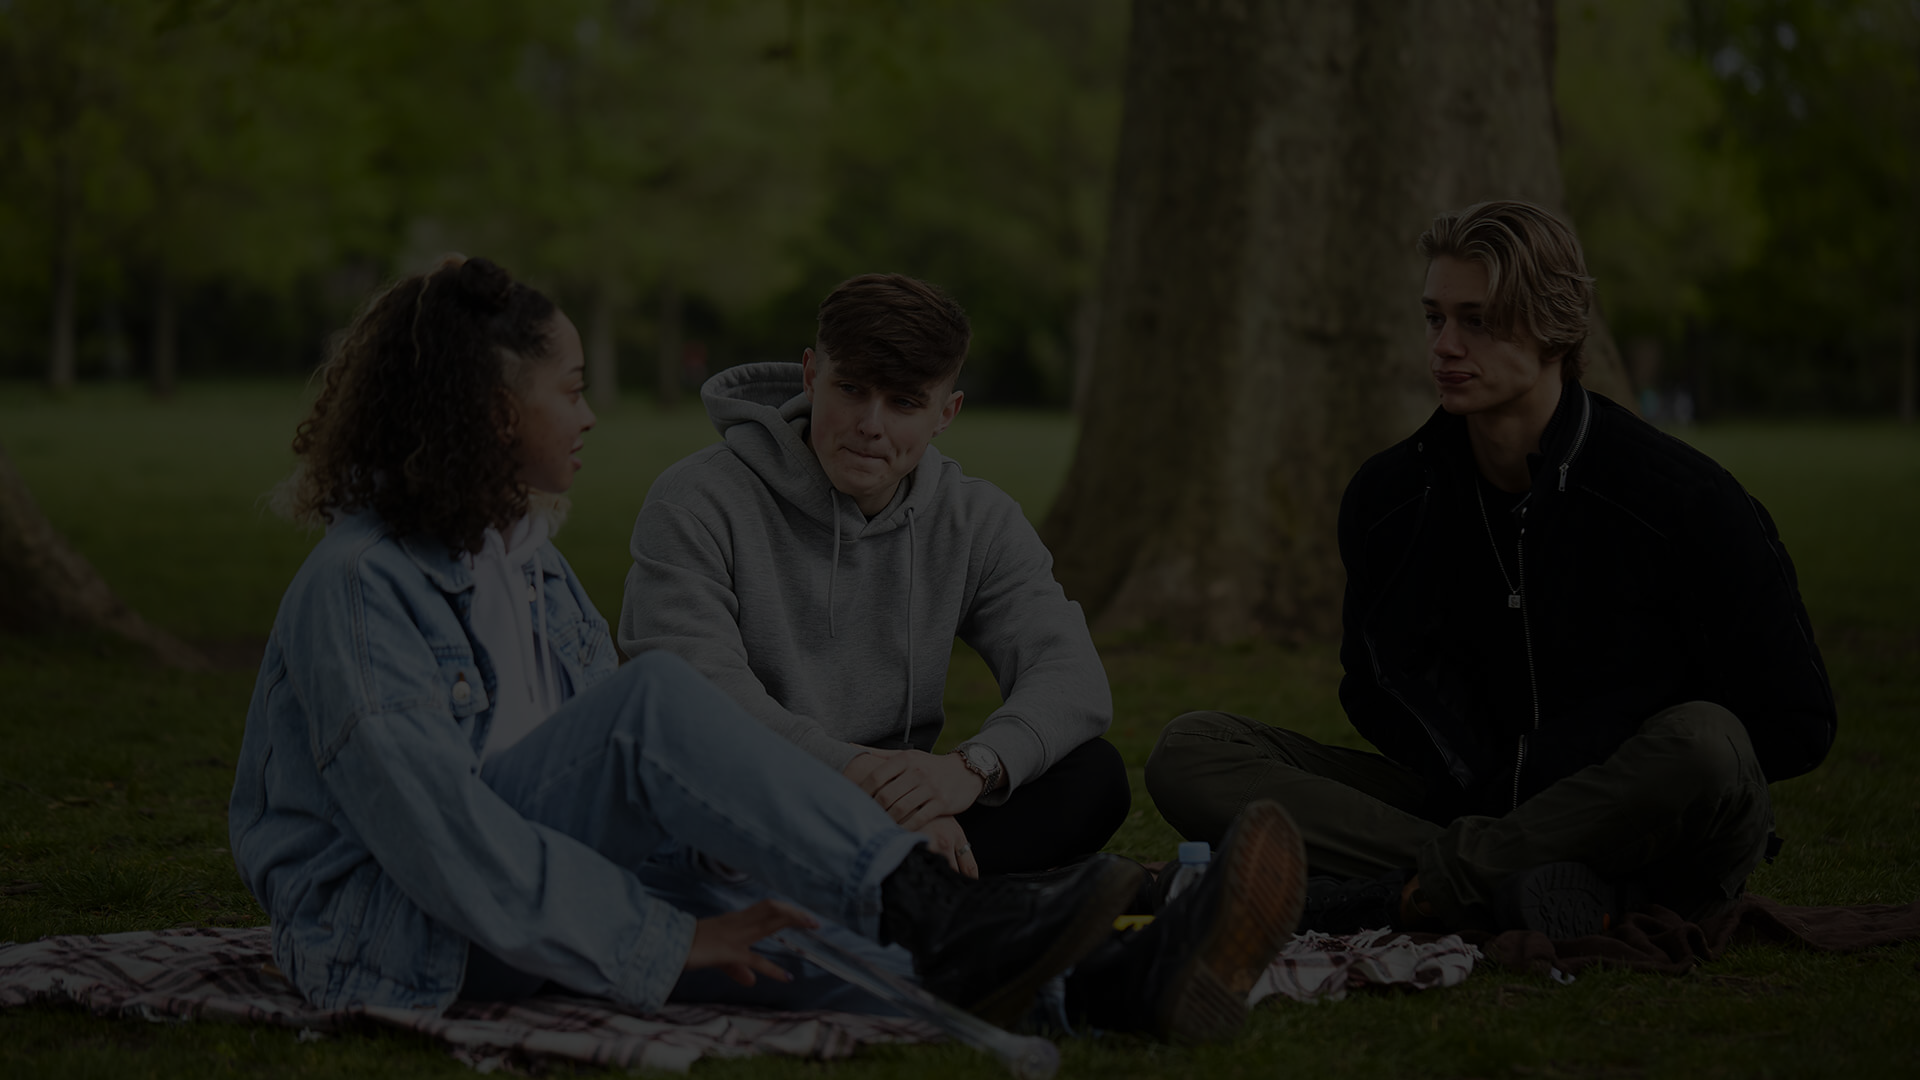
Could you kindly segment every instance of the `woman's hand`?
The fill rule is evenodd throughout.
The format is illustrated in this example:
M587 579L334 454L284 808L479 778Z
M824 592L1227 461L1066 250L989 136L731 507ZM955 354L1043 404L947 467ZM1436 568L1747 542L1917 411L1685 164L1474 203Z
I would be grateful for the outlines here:
M751 986L756 982L756 973L783 982L791 981L791 975L767 957L752 950L752 945L781 930L792 927L816 928L821 924L806 912L784 901L765 899L739 911L697 920L692 944L683 971L717 968L740 985Z
M970 844L961 825L951 815L933 819L917 831L929 838L929 848L946 858L951 868L971 878L979 878L979 868Z

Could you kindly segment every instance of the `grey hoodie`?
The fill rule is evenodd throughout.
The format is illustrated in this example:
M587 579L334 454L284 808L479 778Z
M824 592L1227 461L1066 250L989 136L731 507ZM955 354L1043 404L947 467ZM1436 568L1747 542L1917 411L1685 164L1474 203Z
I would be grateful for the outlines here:
M931 446L884 510L868 521L851 497L835 490L805 439L810 413L798 363L757 363L726 369L703 385L702 400L724 440L671 466L654 482L636 523L617 639L628 656L659 647L681 655L765 723L838 771L865 747L931 749L942 729L944 683L955 636L977 649L995 674L1004 700L973 740L995 750L1009 781L982 801L994 804L1082 743L1105 732L1111 721L1111 692L1081 611L1052 578L1052 558L1014 501L991 483L968 476Z

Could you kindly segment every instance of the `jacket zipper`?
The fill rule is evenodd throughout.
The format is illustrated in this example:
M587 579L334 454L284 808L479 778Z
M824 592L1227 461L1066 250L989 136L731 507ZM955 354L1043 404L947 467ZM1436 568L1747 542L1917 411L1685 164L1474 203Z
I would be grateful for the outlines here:
M1524 539L1527 507L1521 507L1522 522L1516 548L1518 590L1520 594L1524 644L1526 653L1532 709L1532 731L1537 731L1540 725L1539 691L1530 626L1530 606L1525 591ZM1582 387L1582 415L1569 451L1558 467L1557 491L1566 492L1570 465L1582 448L1590 427L1591 400ZM1520 800L1521 776L1527 754L1528 734L1524 732L1517 740L1516 761L1512 793L1512 808L1517 809Z
M1532 730L1538 730L1540 723L1539 693L1530 628L1530 605L1525 590L1524 544L1526 507L1521 507L1522 522L1516 548L1518 590L1521 597L1521 611L1532 707ZM1521 775L1527 753L1527 732L1518 737L1514 778L1512 808L1517 809L1520 799ZM1562 468L1563 478L1565 467L1563 463Z
M1558 467L1558 492L1566 492L1569 467L1583 445L1589 429L1591 414L1590 398L1582 387L1582 416L1572 444L1567 455Z

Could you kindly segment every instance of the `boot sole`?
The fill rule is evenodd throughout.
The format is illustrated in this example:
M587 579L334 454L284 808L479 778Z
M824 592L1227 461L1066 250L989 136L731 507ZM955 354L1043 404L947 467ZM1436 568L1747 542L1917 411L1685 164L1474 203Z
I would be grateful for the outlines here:
M1302 839L1291 818L1278 803L1263 799L1250 805L1233 824L1209 873L1224 873L1217 909L1207 932L1184 967L1168 982L1157 1017L1157 1034L1168 1040L1187 1042L1224 1041L1235 1037L1248 1017L1248 994L1299 923L1305 900L1306 861Z
M1509 925L1542 933L1551 940L1562 941L1606 933L1620 894L1614 885L1582 863L1562 862L1543 865L1522 875L1509 887L1508 908L1505 920Z
M1010 1027L1025 1017L1037 992L1046 982L1079 961L1113 934L1112 924L1137 894L1146 876L1144 868L1128 860L1113 858L1100 870L1095 886L1089 890L1067 928L1034 962L967 1008L969 1012L997 1026Z

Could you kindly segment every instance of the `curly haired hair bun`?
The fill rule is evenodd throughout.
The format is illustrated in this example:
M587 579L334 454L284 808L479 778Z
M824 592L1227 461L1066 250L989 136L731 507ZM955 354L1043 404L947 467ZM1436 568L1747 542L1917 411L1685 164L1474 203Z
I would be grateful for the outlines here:
M303 465L291 483L286 510L299 521L329 521L339 514L372 509L397 534L427 533L455 549L477 551L486 527L504 528L528 512L528 491L517 480L519 447L513 440L513 390L531 362L549 355L557 310L549 299L488 259L453 256L428 273L405 278L375 296L337 341L323 372L322 390L292 444Z
M487 258L464 259L458 266L453 276L455 287L461 299L473 308L492 314L504 311L511 305L516 283L504 269Z

